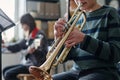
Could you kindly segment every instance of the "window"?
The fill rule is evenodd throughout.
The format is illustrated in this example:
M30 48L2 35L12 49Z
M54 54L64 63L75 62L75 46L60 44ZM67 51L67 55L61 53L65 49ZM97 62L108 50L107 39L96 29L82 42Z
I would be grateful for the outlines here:
M15 21L15 0L9 0L11 1L7 0L0 0L0 7L7 15L9 17L14 21ZM6 42L11 42L9 41L13 40L14 36L14 27L11 28L7 30L2 33L2 39Z

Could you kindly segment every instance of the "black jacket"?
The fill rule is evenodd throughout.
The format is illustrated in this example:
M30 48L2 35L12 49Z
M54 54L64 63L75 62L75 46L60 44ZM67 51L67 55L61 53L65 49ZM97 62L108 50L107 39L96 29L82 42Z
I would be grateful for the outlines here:
M31 54L28 54L25 56L27 61L29 61L35 66L40 66L42 63L43 65L43 63L46 59L46 55L48 50L48 46L47 41L45 34L41 31L39 31L36 36L35 39L40 37L39 36L39 35L43 35L42 42L42 43L37 49L36 51L35 49L35 52ZM14 53L19 51L27 49L32 43L33 43L34 39L28 39L30 40L23 39L23 40L18 43L17 43L13 45L8 46L7 49Z

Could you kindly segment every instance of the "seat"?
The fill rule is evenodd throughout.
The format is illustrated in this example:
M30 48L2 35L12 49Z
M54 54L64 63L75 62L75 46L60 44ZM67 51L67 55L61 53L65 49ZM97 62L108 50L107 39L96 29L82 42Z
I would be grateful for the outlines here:
M34 76L31 74L18 74L17 77L18 78L21 80L36 80Z

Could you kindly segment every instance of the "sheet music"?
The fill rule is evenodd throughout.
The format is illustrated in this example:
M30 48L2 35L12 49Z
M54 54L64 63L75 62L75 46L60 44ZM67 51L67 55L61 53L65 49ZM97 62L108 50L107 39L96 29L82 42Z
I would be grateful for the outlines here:
M0 8L0 32L1 32L13 26L15 26L14 22L11 20Z
M7 20L4 18L0 16L0 22L1 26L5 28L6 27L12 24L12 23Z

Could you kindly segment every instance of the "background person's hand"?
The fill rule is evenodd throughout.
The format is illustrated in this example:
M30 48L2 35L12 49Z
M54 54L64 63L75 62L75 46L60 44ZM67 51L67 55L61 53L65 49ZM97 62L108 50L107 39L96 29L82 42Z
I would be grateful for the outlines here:
M3 48L7 48L6 44L2 43L1 46Z
M33 47L28 47L27 51L30 55L31 54L35 51L35 48Z

